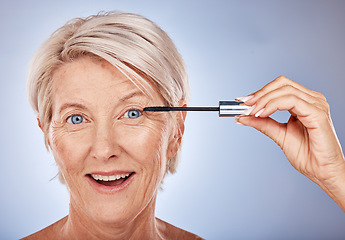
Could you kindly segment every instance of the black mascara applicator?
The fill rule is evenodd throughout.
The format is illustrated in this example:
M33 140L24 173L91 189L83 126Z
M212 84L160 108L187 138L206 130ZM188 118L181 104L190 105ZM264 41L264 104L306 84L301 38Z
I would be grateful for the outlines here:
M163 106L159 106L147 107L142 110L144 111L159 112L180 111L218 111L220 117L235 117L241 115L248 115L251 107L244 105L240 105L244 102L230 101L219 101L219 106L217 107L177 107Z

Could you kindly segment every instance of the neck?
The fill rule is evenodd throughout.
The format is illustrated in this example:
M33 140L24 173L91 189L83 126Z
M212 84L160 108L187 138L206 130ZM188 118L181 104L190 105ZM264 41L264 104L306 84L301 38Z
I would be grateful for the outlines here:
M155 204L156 198L154 197L150 202L138 215L133 218L120 223L115 222L106 224L95 221L82 213L81 213L71 200L69 214L65 223L62 229L62 239L134 239L162 239L156 225L157 223L154 215L155 211Z

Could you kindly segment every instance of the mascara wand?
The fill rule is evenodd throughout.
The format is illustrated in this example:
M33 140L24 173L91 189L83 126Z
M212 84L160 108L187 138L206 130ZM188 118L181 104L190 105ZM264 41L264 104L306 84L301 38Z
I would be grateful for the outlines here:
M144 111L159 112L180 111L218 111L219 115L219 117L233 117L246 114L251 106L241 105L244 102L230 101L219 101L219 107L179 107L161 106L147 107L142 110Z

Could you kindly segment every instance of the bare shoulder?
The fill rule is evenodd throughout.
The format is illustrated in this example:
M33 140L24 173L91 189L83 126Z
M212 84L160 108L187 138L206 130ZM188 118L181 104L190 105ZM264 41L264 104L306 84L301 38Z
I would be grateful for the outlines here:
M66 221L67 217L65 217L63 218L49 226L39 231L21 239L22 240L31 240L36 239L34 240L47 239L59 239L57 238L61 235L59 234L61 231L62 227Z
M184 240L182 239L195 240L201 240L204 239L192 233L179 228L172 225L164 221L157 218L156 219L158 229L165 239L179 239Z

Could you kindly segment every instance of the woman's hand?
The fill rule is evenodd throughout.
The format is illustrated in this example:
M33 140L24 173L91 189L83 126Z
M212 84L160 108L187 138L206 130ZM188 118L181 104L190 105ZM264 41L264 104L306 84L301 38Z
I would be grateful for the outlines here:
M316 183L328 193L338 204L345 212L345 165L344 156L333 126L329 110L329 106L324 96L317 92L310 90L291 80L282 76L276 79L248 97L242 97L237 100L244 101L246 105L253 106L251 113L247 116L240 117L236 121L244 125L253 127L260 131L272 139L281 147L292 166L300 172ZM268 117L278 110L282 111L285 110L290 112L291 116L287 123L279 123Z

